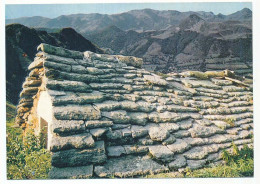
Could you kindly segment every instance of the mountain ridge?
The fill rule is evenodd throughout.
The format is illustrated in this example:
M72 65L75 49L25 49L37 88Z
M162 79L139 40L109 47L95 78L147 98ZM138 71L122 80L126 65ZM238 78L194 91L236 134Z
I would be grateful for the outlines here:
M74 28L78 32L82 34L87 34L96 32L101 30L108 26L114 25L125 31L130 29L135 30L141 32L149 30L158 30L167 28L170 25L178 25L180 21L186 18L192 14L196 14L202 18L207 20L214 21L238 20L249 21L252 17L252 11L249 9L243 9L232 14L226 15L218 16L211 12L207 12L201 11L197 12L191 11L185 12L181 12L174 10L162 10L144 9L139 10L133 10L117 14L103 14L97 13L85 14L79 13L81 14L62 15L55 18L43 18L39 21L39 17L30 17L25 20L27 18L19 19L6 19L6 24L15 23L20 23L30 27L60 28L69 26ZM248 17L243 16L244 12L247 12ZM37 21L34 20L37 18Z
M30 28L20 24L11 24L6 26L6 78L7 100L15 104L17 103L18 99L18 95L22 88L22 83L28 71L27 70L28 66L33 60L35 55L37 46L41 43L48 43L65 48L72 50L83 51L89 50L93 52L103 53L103 51L81 35L71 28L62 28L59 32L53 33L48 33L45 31L41 31Z

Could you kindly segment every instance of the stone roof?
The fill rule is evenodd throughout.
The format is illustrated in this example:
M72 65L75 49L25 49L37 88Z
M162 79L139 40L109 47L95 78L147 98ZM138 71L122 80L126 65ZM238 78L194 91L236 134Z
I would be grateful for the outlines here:
M99 177L108 177L112 176L125 177L150 173L155 173L187 167L194 169L203 167L207 162L219 162L221 149L230 149L232 142L240 146L247 144L252 146L253 120L253 100L252 85L244 83L230 71L216 72L185 72L178 74L157 75L141 68L142 60L134 57L99 54L88 51L83 53L56 47L45 44L41 44L38 48L38 52L34 61L29 67L30 73L24 82L17 111L16 122L27 129L33 121L31 115L41 91L47 91L51 98L53 109L52 132L53 136L50 148L52 152L52 169L50 173L50 178L90 177L94 174Z

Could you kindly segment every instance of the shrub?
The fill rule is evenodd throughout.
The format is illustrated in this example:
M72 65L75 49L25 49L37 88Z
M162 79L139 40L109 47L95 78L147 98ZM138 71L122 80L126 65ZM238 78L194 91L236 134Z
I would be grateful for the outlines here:
M14 128L10 126L7 126L7 179L45 179L48 177L48 173L51 167L51 155L49 151L45 149L42 143L40 140L40 136L35 136L31 131L26 135L23 140L22 134L22 130L19 128ZM13 124L9 122L10 125Z

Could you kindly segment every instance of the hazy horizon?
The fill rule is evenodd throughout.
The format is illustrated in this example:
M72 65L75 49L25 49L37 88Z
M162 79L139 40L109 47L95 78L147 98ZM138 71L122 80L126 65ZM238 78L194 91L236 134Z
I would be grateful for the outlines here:
M26 17L40 16L48 18L54 18L58 17L62 15L81 14L89 14L93 13L108 14L117 14L134 10L148 9L161 10L174 10L182 12L195 11L213 12L215 15L219 13L226 15L234 13L243 9L244 8L249 8L252 12L252 3L248 2L208 2L206 3L194 2L192 3L110 3L88 4L14 4L5 6L5 19L12 19Z

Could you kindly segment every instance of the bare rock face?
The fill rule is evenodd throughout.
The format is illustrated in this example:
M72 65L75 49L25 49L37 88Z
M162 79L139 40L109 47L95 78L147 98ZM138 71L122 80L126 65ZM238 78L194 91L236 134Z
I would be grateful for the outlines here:
M232 142L240 147L245 144L250 146L254 142L251 138L253 130L252 88L241 82L231 71L219 72L186 72L179 74L170 74L162 77L134 66L135 59L139 63L137 59L120 56L120 57L90 52L81 53L62 49L43 44L39 47L42 50L32 64L30 76L26 79L17 111L16 121L27 131L27 127L40 127L44 122L49 125L48 134L48 146L52 153L52 164L53 168L50 174L51 178L82 178L92 176L105 177L129 177L172 170L178 170L187 167L193 169L202 168L209 162L218 163L222 149L230 149ZM48 113L46 121L37 110L41 103L37 101L43 93L49 95L49 104L44 107ZM128 58L132 64L128 66Z

